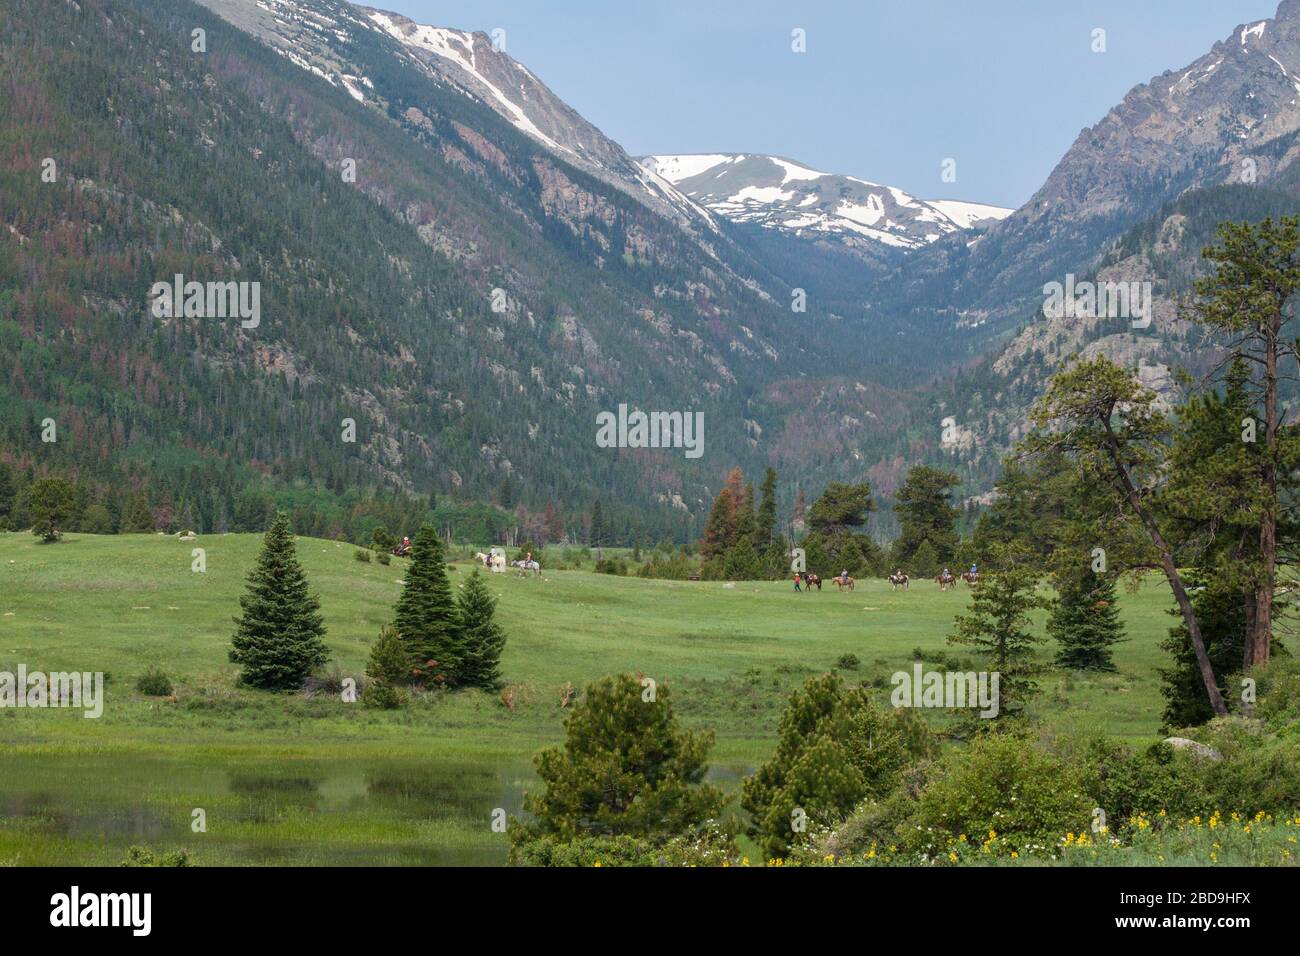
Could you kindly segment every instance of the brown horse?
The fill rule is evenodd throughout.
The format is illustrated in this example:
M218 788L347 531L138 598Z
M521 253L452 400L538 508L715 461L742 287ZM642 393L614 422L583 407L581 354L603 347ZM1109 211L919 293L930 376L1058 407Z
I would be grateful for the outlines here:
M966 571L962 573L961 577L969 586L978 583L979 577L977 572Z
M846 574L843 578L838 576L834 578L841 592L847 588L849 591L853 591L855 586L855 582L853 577Z
M941 572L935 579L939 586L941 591L945 591L950 587L955 586L955 577L949 572L945 573Z
M888 579L894 591L901 586L904 590L908 590L910 581L909 577L906 573L900 572L888 575Z
M804 578L805 584L809 591L814 586L820 591L822 587L822 580L819 575L812 573L805 573Z

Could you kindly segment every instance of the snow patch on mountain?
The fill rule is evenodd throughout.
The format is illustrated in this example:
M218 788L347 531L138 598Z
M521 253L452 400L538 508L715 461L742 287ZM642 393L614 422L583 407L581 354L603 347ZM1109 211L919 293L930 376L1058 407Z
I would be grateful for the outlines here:
M752 154L712 154L660 154L642 158L641 162L693 200L732 222L750 223L803 236L838 236L857 241L864 239L892 247L910 249L932 243L944 235L1004 218L1014 211L997 206L954 200L921 200L899 189L856 177L827 173L784 158Z

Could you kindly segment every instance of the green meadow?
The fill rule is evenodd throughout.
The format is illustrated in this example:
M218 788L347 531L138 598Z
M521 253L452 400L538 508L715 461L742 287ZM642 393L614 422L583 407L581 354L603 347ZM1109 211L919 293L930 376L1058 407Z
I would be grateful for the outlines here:
M543 576L491 575L500 619L509 636L502 667L514 707L479 691L419 695L400 711L374 711L336 696L278 695L238 688L227 653L240 591L262 540L258 535L213 535L188 544L166 536L70 536L56 545L41 545L29 534L0 534L0 671L104 671L108 676L103 716L89 720L76 710L0 708L0 865L117 864L133 843L160 851L185 848L195 864L500 864L506 860L507 837L492 829L493 812L518 813L537 749L563 739L564 693L608 672L637 672L666 687L683 722L715 733L711 775L729 790L769 754L788 692L807 677L833 669L844 654L859 659L845 678L874 684L887 701L891 672L912 667L914 648L976 664L965 649L946 644L953 618L970 600L965 585L944 594L929 580L895 593L885 581L860 581L853 592L794 593L790 583L671 582L548 569ZM1129 640L1115 648L1119 673L1096 677L1050 671L1035 707L1046 733L1098 730L1132 742L1156 739L1161 706L1157 668L1165 662L1157 643L1171 626L1169 590L1155 579L1120 599ZM333 669L360 679L370 645L391 614L405 564L358 563L350 544L302 537L297 547L325 615ZM143 696L134 683L151 666L161 668L175 684L174 700ZM206 551L206 572L191 570L195 546ZM470 574L472 562L453 564L453 584ZM191 828L197 810L206 821L205 833Z

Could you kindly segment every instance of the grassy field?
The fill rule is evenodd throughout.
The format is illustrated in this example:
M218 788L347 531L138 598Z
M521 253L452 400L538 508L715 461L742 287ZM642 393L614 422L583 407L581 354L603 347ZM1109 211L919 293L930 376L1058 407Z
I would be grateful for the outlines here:
M424 697L398 712L377 712L339 700L238 690L226 656L241 587L261 542L255 535L207 536L192 544L161 536L71 536L60 545L39 545L30 534L0 534L0 669L104 671L110 674L104 715L96 721L71 710L0 709L0 864L116 864L133 843L161 850L185 847L197 864L294 863L501 863L507 838L490 827L494 809L517 813L538 748L562 739L562 690L614 671L640 672L671 688L675 708L687 724L715 731L712 776L730 790L770 752L786 695L805 677L832 669L844 653L861 660L848 679L869 682L911 665L912 649L969 655L945 643L953 618L969 601L966 587L943 594L927 580L895 593L882 581L861 581L854 592L793 593L790 584L654 582L574 571L547 572L543 577L492 576L508 638L502 670L516 698L513 712L494 695L472 692ZM1118 673L1098 678L1055 673L1044 681L1037 712L1053 732L1095 728L1132 741L1155 739L1160 708L1157 643L1172 623L1167 587L1155 581L1120 600L1129 640L1117 648ZM323 607L333 662L342 673L360 676L371 641L390 616L405 564L357 563L352 545L303 538L298 551ZM134 681L152 664L161 667L177 685L175 703L137 694ZM206 549L206 573L190 570L195 545ZM190 829L195 809L206 813L206 833ZM453 582L468 575L471 564L455 565Z

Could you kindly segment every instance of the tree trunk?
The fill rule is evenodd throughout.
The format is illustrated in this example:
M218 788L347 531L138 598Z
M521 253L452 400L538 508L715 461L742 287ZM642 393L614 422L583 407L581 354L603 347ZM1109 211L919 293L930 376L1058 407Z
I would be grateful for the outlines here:
M1256 584L1253 628L1246 642L1243 663L1246 668L1267 663L1270 657L1272 633L1272 606L1276 575L1276 531L1278 488L1278 410L1277 406L1278 356L1278 340L1282 318L1280 314L1271 318L1265 333L1265 451L1261 477L1265 492L1265 502L1259 532L1260 579Z
M1142 504L1125 466L1119 455L1118 443L1108 419L1102 421L1108 437L1107 449L1118 478L1123 487L1126 499L1148 532L1160 555L1160 562L1186 625L1211 707L1216 715L1226 716L1228 712L1214 674L1196 616L1169 547L1152 516Z

